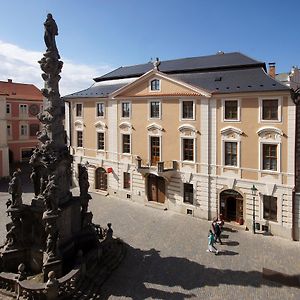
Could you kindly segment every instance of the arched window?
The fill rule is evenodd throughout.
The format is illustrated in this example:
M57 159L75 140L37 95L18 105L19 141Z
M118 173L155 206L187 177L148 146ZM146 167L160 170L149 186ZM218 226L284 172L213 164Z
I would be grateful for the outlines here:
M160 80L156 79L155 79L151 81L150 85L151 91L159 91L160 89Z

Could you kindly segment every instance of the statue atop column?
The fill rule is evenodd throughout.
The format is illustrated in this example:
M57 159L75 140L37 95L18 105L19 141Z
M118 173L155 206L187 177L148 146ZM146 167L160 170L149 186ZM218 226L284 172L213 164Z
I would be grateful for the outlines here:
M47 48L47 52L51 52L57 54L57 58L59 59L60 58L57 47L56 46L55 36L59 35L58 34L58 28L56 23L54 19L53 18L51 13L49 13L45 22L44 23L45 31L44 36L44 40Z

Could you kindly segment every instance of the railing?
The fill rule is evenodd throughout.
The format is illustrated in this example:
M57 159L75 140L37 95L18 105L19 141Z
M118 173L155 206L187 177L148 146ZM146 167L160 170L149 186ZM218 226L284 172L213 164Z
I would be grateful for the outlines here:
M157 169L158 172L161 173L166 171L177 170L177 161L163 161L157 162L157 165L155 166L150 163L145 163L141 158L137 158L137 168L140 169L148 169L153 168Z

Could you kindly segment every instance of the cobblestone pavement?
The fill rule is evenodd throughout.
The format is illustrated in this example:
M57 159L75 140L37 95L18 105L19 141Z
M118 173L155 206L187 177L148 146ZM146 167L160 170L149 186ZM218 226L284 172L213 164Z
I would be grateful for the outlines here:
M300 299L300 288L269 281L262 279L262 269L266 268L286 274L300 276L300 243L258 234L254 236L251 232L227 227L223 233L223 239L224 245L216 245L221 252L217 255L206 252L207 246L207 233L211 223L191 217L149 207L126 200L105 197L91 193L93 198L90 202L90 209L94 215L93 221L103 226L111 221L115 236L120 238L128 244L127 255L119 267L106 282L102 288L101 299L194 299ZM5 225L8 220L5 213L5 204L8 194L0 191L0 204L2 208L0 215L0 242L5 236ZM27 193L23 197L30 200L31 194ZM77 194L75 189L72 194Z

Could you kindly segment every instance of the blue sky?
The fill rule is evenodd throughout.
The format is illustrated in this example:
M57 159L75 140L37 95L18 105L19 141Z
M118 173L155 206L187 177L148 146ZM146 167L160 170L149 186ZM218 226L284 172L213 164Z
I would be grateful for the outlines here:
M249 1L233 0L184 0L105 0L17 0L11 1L1 0L0 37L0 80L11 78L15 81L31 82L41 87L42 83L37 62L45 48L43 37L43 26L47 13L51 12L59 27L57 43L62 59L66 63L62 73L61 88L62 94L74 92L87 87L93 83L92 78L98 76L122 65L138 64L147 62L152 58L158 57L163 60L215 54L219 50L226 52L238 51L258 60L266 62L276 62L277 72L288 72L294 64L300 66L299 48L300 50L299 23L300 0L253 0Z

